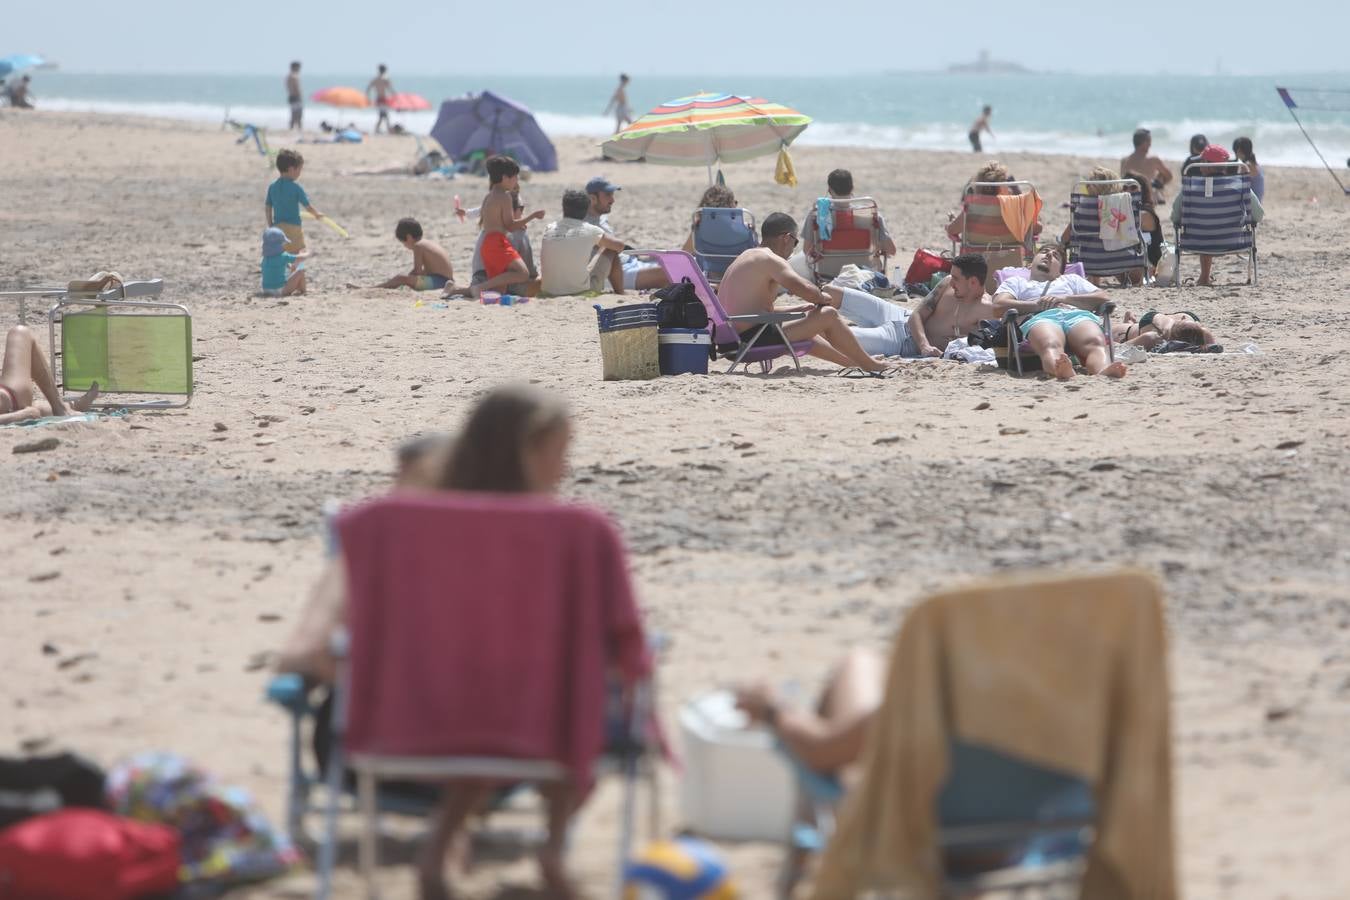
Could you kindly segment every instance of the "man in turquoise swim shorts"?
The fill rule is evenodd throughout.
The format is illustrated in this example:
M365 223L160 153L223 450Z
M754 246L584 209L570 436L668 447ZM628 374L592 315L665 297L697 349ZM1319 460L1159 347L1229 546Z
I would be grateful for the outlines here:
M1061 250L1054 246L1047 246L1038 251L1032 261L1029 276L1015 276L1005 279L994 294L993 304L1000 315L1011 309L1030 316L1020 322L1021 333L1032 350L1040 357L1044 369L1063 381L1074 377L1075 371L1069 354L1077 355L1088 374L1118 378L1125 375L1127 367L1120 361L1111 362L1100 316L1093 312L1109 299L1107 294L1080 276L1063 273L1065 260Z

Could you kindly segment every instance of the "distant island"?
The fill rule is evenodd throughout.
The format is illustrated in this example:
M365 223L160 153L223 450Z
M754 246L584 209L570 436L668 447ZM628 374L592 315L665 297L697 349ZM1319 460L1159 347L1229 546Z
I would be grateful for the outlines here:
M981 50L976 61L971 63L948 65L947 72L951 74L1030 74L1031 70L1017 63L997 60L992 59L988 50Z

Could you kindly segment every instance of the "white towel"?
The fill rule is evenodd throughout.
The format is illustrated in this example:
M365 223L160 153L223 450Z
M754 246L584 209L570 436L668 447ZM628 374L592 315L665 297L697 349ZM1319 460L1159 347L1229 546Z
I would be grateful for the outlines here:
M1100 237L1106 251L1115 251L1137 246L1140 240L1134 217L1131 196L1127 191L1099 196Z

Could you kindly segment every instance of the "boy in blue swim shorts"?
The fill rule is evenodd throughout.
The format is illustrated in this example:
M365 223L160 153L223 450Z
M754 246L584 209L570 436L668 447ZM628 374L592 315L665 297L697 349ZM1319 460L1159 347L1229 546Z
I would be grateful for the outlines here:
M440 245L423 237L423 230L419 222L412 218L403 218L396 224L395 239L413 253L413 267L409 274L396 276L376 286L380 288L392 289L406 286L418 291L440 290L449 286L453 287L453 270L447 253Z
M1088 374L1122 378L1128 369L1123 362L1111 360L1101 319L1094 311L1110 298L1107 294L1081 276L1063 273L1065 261L1062 249L1052 245L1038 250L1027 276L1015 275L1004 280L994 294L993 304L999 316L1010 310L1029 316L1020 323L1021 333L1032 350L1040 357L1044 370L1063 381L1074 377L1075 371L1070 354L1077 356Z

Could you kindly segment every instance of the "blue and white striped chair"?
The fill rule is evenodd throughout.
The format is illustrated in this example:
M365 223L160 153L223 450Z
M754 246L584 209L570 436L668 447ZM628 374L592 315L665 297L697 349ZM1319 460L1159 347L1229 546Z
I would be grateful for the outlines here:
M1141 195L1137 183L1130 178L1110 181L1078 181L1070 198L1071 219L1070 248L1074 260L1082 263L1086 276L1094 277L1123 275L1132 271L1145 271L1147 266L1145 240L1146 235L1141 226ZM1100 235L1100 197L1087 192L1089 186L1110 185L1110 193L1130 193L1135 227L1140 240L1134 246L1116 250L1106 250Z
M1242 255L1247 257L1248 284L1257 284L1257 266L1255 224L1252 219L1251 179L1247 166L1242 163L1201 163L1192 163L1183 173L1181 193L1176 202L1181 203L1180 223L1175 226L1177 257L1174 285L1181 285L1181 260L1184 253L1213 256Z

